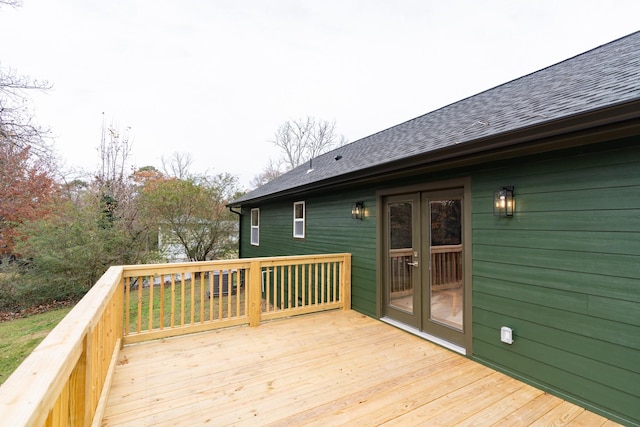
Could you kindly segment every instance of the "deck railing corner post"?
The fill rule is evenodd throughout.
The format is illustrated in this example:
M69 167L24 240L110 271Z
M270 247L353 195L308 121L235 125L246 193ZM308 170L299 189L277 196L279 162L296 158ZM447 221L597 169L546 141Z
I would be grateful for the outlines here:
M342 277L340 283L341 290L342 310L351 310L351 254L346 253L348 254L344 254L343 262Z
M262 271L260 260L252 260L250 265L248 297L249 297L249 326L259 326L261 320L262 302Z

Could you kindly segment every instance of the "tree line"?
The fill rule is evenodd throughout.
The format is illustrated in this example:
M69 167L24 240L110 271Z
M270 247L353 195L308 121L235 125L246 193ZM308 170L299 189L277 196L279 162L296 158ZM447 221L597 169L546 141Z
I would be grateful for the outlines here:
M51 83L23 76L14 70L0 67L0 311L17 310L58 301L76 301L85 294L110 265L167 262L167 245L181 253L184 260L197 261L237 257L238 217L225 206L242 194L237 177L227 173L192 173L190 154L178 153L162 159L161 170L154 166L132 167L130 157L132 145L128 128L123 129L103 123L102 136L98 148L98 169L80 178L68 179L55 161L54 149L48 130L37 125L28 108L28 92L51 89ZM288 121L277 129L272 142L280 154L253 180L252 185L256 187L346 141L335 132L335 123L309 117ZM0 0L0 5L19 6L19 0Z
M195 261L237 257L237 217L226 208L227 202L240 195L237 178L227 173L211 175L189 173L190 157L178 153L166 164L168 168L162 171L150 165L134 170L126 166L129 140L110 126L100 147L101 166L90 179L62 180L50 163L45 162L27 145L22 147L6 135L0 138L0 310L14 310L57 301L76 301L85 294L110 265L167 262L166 249L160 242L167 241L181 252L184 260ZM177 170L182 170L179 176L172 174Z
M240 194L237 178L229 174L195 174L190 171L191 159L188 154L177 153L163 161L163 171L151 166L135 169L130 164L131 144L128 127L123 133L115 126L103 126L102 137L98 147L99 168L81 179L66 179L57 165L47 130L36 125L27 108L27 93L32 90L46 90L50 85L17 75L14 71L0 68L0 311L14 311L37 305L63 301L76 301L85 294L110 265L117 265L167 261L164 247L160 243L162 236L184 254L183 259L191 261L237 257L236 231L237 217L226 208L226 204Z

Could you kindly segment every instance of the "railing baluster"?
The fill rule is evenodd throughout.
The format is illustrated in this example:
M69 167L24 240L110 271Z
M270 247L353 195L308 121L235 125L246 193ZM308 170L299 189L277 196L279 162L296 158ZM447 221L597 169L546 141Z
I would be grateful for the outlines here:
M159 318L159 328L162 329L164 328L164 322L165 300L164 279L164 275L160 275L160 304L159 311L160 309Z
M300 273L300 264L295 264L294 269L293 276L294 274L294 285L293 283L294 291L294 307L296 308L300 306L300 296L299 281L301 276Z
M271 304L270 291L271 285L270 287L271 272L269 268L266 268L265 273L264 281L265 291L265 307L264 311L269 313Z
M271 306L271 310L275 312L279 310L278 297L278 289L279 291L278 284L278 266L272 266L271 269L270 288L272 290L271 301L272 302Z
M142 329L141 330L142 314L142 300L143 296L142 291L143 289L142 276L138 276L138 297L137 318L137 332L140 333Z
M337 292L336 294L337 288L338 279L337 272L338 262L334 262L333 265L333 291L332 302L337 302Z
M222 283L223 279L221 269L218 273L218 304L218 320L222 320L223 318L223 307L222 302L223 304L222 295Z
M324 263L319 263L320 273L320 304L324 304L325 302L325 289L326 285L325 280L325 272L326 264Z
M278 266L279 277L280 298L280 309L283 310L287 308L285 305L285 281L284 266Z
M154 286L154 276L150 275L146 277L150 278L149 279L149 287L148 310L148 330L154 329L153 328L153 312L154 306L153 302Z
M315 277L314 286L314 297L315 305L319 305L319 270L320 266L317 262L313 264L314 266L314 273Z
M293 297L292 292L292 270L293 266L288 266L287 269L287 308L289 309L293 307L292 300Z
M307 276L306 271L306 264L301 264L300 267L300 274L301 278L299 288L300 286L302 296L301 299L301 306L307 306L306 291L307 284L306 279Z
M184 325L185 321L185 274L181 272L181 302L180 300L181 306L181 326Z
M311 263L307 263L306 265L308 278L307 276L307 297L306 301L305 301L307 305L312 305L313 301L313 264Z
M226 269L227 273L226 272L227 278L227 314L224 318L228 319L231 317L232 311L231 309L232 305L231 306L232 298L232 284L231 275L230 277L231 272L230 269ZM221 297L222 299L222 295L221 293Z
M171 274L171 323L170 325L172 329L175 325L175 274Z
M200 318L200 323L204 323L205 319L204 320L205 300L205 288L204 279L205 273L203 272L199 272L200 280L200 313L199 320Z
M125 309L124 307L125 315L125 325L124 334L128 334L130 327L130 294L131 278L127 277L125 280Z
M191 280L189 281L189 285L191 288L191 316L189 319L189 324L193 325L193 322L195 322L196 316L196 288L195 283L196 279L195 276L195 272L191 273Z
M214 282L215 275L213 271L209 272L209 299L208 297L209 303L209 320L213 320L214 305L213 302L213 295L215 280Z
M236 288L236 317L238 317L242 315L240 311L240 307L241 293L242 291L243 293L246 288L247 287L242 287L241 278L241 271L246 271L238 269L237 272L235 284Z

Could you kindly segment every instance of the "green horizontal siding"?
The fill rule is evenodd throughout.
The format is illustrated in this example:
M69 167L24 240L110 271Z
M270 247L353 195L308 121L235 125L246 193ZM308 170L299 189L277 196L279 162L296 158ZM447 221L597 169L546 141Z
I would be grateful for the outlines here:
M260 206L251 206L260 208L260 246L250 246L249 206L244 209L241 224L241 257L252 257L318 254L322 253L340 253L344 252L352 254L352 308L371 316L375 316L376 308L375 282L376 278L376 216L376 209L374 191L363 189L327 195L312 195ZM304 201L306 210L305 239L293 239L293 202ZM363 220L355 220L351 218L351 207L357 201L364 201L367 217Z
M497 163L473 173L472 227L473 231L473 350L475 358L567 397L623 422L640 424L640 276L640 141L636 138L591 147ZM513 218L497 218L492 215L492 193L503 185L515 185L516 212ZM513 345L500 343L500 326L511 326L515 336Z
M492 359L486 363L502 370L506 365L512 369L511 373L526 381L533 379L532 383L540 387L548 389L567 399L576 401L576 399L589 409L593 410L611 418L617 419L628 424L632 422L638 423L629 417L637 416L638 398L626 392L622 392L605 384L595 382L589 377L584 377L573 374L558 368L554 365L545 364L534 358L509 351L504 351L482 340L478 340L474 346L480 354L492 354ZM555 388L549 389L549 384L563 383L572 385L570 392ZM535 376L528 375L524 377L519 376L521 372L535 372ZM614 412L609 412L608 408L615 408ZM593 401L597 395L597 404Z
M640 425L640 262L640 137L579 148L497 162L476 167L383 182L371 187L313 195L257 206L261 208L260 247L250 246L249 206L245 206L241 223L241 255L245 257L345 252L352 253L352 280L353 308L371 316L376 316L376 190L471 176L472 182L472 280L473 358L624 423ZM514 218L497 218L492 215L493 192L503 185L515 185L516 211ZM306 239L293 239L292 234L292 202L303 200L307 203ZM352 220L350 214L351 205L363 199L369 216L363 221ZM513 327L515 340L511 346L499 340L500 326Z

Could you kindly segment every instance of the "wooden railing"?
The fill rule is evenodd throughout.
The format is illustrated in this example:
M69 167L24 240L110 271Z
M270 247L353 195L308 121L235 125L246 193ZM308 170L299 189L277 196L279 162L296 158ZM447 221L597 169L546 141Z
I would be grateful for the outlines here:
M111 267L85 296L17 369L0 388L0 424L10 426L76 426L99 425L121 346L128 343L242 324L257 326L264 320L338 308L350 309L351 258L349 254L335 254L172 264Z
M127 266L123 274L124 279L125 301L124 344L224 327L246 324L256 326L263 320L331 309L350 307L350 254L298 256L216 261L197 263Z
M86 426L91 424L100 408L100 402L106 401L104 393L110 385L108 372L112 372L121 345L123 294L119 285L122 280L123 267L110 267L90 291L50 333L0 388L0 424L8 426Z
M440 246L431 246L431 284L432 290L437 290L457 288L461 286L463 277L462 262L462 245L444 245Z

